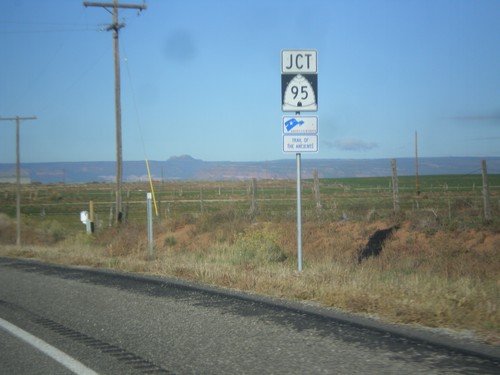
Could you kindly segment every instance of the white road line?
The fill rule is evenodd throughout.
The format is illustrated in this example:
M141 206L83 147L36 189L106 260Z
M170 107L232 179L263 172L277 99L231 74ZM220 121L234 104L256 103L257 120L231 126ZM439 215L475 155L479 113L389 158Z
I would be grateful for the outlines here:
M19 338L58 362L65 367L78 375L99 375L97 373L72 357L49 344L48 343L12 324L7 321L0 318L0 328Z

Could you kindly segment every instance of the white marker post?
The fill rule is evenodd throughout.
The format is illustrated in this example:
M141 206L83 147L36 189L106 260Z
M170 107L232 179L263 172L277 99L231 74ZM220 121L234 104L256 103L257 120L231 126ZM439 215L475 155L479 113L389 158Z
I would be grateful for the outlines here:
M86 232L87 234L91 234L91 223L89 217L89 212L87 211L81 211L80 214L80 219L83 224L86 225Z

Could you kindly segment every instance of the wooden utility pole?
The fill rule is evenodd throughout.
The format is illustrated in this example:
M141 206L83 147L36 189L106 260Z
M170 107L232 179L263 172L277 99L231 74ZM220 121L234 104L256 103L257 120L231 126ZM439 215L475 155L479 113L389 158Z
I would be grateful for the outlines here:
M91 2L83 2L84 7L100 7L105 8L108 12L112 13L113 18L113 22L107 29L108 31L113 30L114 58L115 84L115 106L116 128L116 183L117 187L116 196L116 222L120 224L122 217L122 145L121 122L120 80L119 42L119 30L126 25L118 22L118 9L136 9L141 11L147 8L146 4L141 5L133 4L119 4L117 0L113 0L113 3ZM108 8L112 8L111 12Z
M16 121L16 245L19 247L21 244L21 235L20 202L20 120L35 120L36 118L35 116L29 117L22 117L18 116L11 118L0 118L0 120L9 121Z

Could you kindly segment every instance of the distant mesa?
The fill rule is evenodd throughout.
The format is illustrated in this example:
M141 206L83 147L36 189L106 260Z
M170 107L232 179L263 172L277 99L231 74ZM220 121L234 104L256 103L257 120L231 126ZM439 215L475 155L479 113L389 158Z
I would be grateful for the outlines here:
M203 160L193 158L192 156L186 154L186 155L175 156L171 156L168 160L167 158L167 162L184 162L195 161L200 162Z
M248 180L253 178L260 179L294 179L296 175L296 161L292 158L276 160L245 162L217 161L205 161L194 158L190 155L178 155L162 161L149 160L149 167L153 180L158 181L194 180L201 181ZM109 161L97 161L95 162L60 162L38 163L22 163L25 178L21 183L63 183L114 182L116 174L116 163ZM312 178L315 169L321 178L374 177L391 176L391 159L313 159L305 158L302 162L302 175L304 179ZM419 159L419 175L463 174L481 173L481 159L487 160L488 174L500 173L500 157L424 157ZM148 171L144 160L123 161L123 182L144 181ZM397 176L415 175L415 158L397 158ZM15 163L4 164L0 163L0 184L15 181Z

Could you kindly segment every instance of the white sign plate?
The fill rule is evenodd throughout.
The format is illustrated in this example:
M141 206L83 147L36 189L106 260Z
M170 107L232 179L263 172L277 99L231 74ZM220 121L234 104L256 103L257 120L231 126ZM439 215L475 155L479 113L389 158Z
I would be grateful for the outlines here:
M282 110L285 112L317 111L318 106L317 103L317 74L304 74L306 75L299 74L295 75L291 74L282 74Z
M283 134L303 134L314 135L318 133L318 116L282 116L282 130Z
M285 74L313 74L317 73L317 50L282 50L281 63L281 72Z
M86 224L89 219L89 212L87 211L81 211L80 214L80 219L83 224Z
M298 153L311 152L318 152L318 135L299 135L283 134L283 152L287 153L288 152Z

